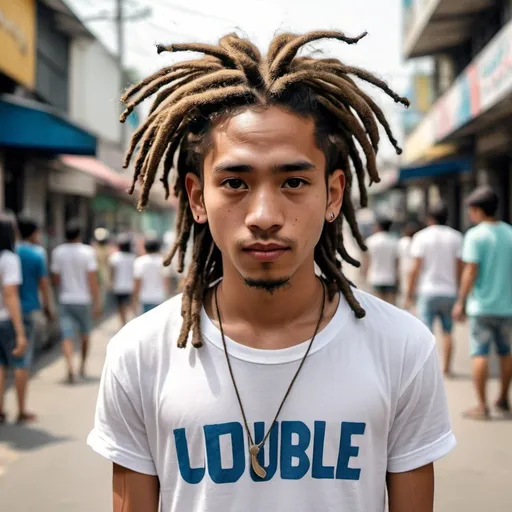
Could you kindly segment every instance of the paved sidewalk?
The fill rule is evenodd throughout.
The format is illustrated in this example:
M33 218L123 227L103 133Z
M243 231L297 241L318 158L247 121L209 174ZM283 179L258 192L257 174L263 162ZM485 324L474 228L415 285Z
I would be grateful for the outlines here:
M89 379L72 386L65 384L65 367L57 347L50 353L45 355L38 365L43 367L32 380L30 386L29 406L39 417L38 423L21 427L11 424L0 426L0 511L5 512L106 512L111 510L111 466L86 446L86 437L92 426L94 409L107 341L116 331L119 321L115 317L105 321L94 331L89 364ZM14 394L11 389L7 394L6 412L14 411L15 402Z
M0 427L0 512L106 512L111 510L111 465L86 447L85 440L91 427L100 374L104 359L106 344L117 328L117 318L103 322L94 334L90 363L90 380L70 387L63 383L64 365L57 350L47 356L44 367L31 382L30 403L39 416L38 424L23 427L9 425ZM455 369L459 377L446 383L455 432L459 444L455 451L436 465L437 493L436 512L508 512L512 510L512 422L498 419L488 423L463 420L460 413L473 403L473 392L469 375L469 359L467 355L467 331L459 327L456 335L458 340ZM7 398L7 410L14 405L14 396L11 390ZM490 387L491 392L496 392L497 384L494 380Z

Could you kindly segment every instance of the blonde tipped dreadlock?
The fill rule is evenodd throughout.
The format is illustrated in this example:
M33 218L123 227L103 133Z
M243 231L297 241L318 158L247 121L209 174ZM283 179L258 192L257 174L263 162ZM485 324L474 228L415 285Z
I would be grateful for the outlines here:
M195 223L189 206L184 177L191 171L200 176L205 149L204 142L215 119L232 114L244 107L278 105L315 121L317 142L326 155L328 173L342 168L347 180L341 215L332 223L326 223L320 241L315 250L315 260L322 272L331 298L340 290L356 316L361 319L366 314L353 294L351 284L341 272L341 260L358 267L360 263L347 253L343 239L343 219L347 220L352 233L361 249L367 250L358 228L351 193L354 172L357 177L361 206L367 206L365 175L368 174L371 183L380 181L376 164L380 124L399 155L401 150L382 111L370 97L359 88L353 77L376 86L398 103L409 106L408 100L394 93L385 82L365 70L345 65L337 59L318 59L296 56L302 46L320 39L333 39L355 45L366 33L353 39L338 31L316 31L303 35L286 33L274 37L265 59L251 42L229 33L215 45L197 43L156 46L158 53L190 51L204 53L203 58L166 67L127 90L122 99L127 108L121 117L122 123L139 103L158 92L147 119L134 134L123 165L128 166L133 155L137 151L132 193L138 180L142 184L138 206L141 211L146 206L159 166L163 162L162 182L169 197L169 176L179 149L174 193L178 199L177 239L166 261L167 266L178 253L178 270L182 273L189 239L193 236L193 253L191 266L186 277L182 303L183 323L178 341L179 347L185 347L191 331L194 347L201 347L200 315L203 298L210 286L222 277L222 259L207 225ZM366 161L361 160L358 144L362 150Z

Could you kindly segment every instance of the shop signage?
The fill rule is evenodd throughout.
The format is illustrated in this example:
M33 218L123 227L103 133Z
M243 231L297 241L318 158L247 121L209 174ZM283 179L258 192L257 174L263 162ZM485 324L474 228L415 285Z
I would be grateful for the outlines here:
M35 81L35 0L0 0L0 71L7 75L19 83L29 88L33 88Z
M419 126L408 138L404 152L403 163L410 163L420 159L432 145L438 143L473 119L480 115L495 105L507 95L512 92L512 19L502 29L479 55L463 72L448 91L438 100Z

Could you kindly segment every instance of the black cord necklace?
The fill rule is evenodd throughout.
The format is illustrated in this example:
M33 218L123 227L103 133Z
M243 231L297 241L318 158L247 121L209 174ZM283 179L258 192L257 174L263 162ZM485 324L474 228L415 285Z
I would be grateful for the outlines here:
M313 336L310 341L307 349L293 378L290 383L273 420L263 439L260 443L255 444L248 423L238 387L233 372L223 329L218 299L218 284L214 292L216 311L227 365L243 418L245 428L249 443L249 453L251 457L251 463L254 473L263 479L266 475L266 472L260 464L257 458L258 453L268 438L273 426L277 420L280 413L304 364L319 330L324 314L326 294L325 286L322 281L322 287L323 293L321 311Z

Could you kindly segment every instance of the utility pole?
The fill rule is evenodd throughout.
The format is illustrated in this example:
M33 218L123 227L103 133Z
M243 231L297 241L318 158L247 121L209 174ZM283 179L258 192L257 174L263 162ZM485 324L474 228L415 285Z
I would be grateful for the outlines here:
M117 39L117 57L120 80L121 90L123 90L125 86L124 63L124 27L123 4L123 0L116 0L116 18L115 16ZM124 151L126 142L126 134L125 123L120 123L120 140L121 150ZM123 105L120 103L120 114L124 110Z
M108 20L114 22L116 28L117 50L117 58L116 58L120 79L120 86L122 91L126 85L125 80L124 66L125 48L124 27L125 23L132 21L138 21L150 17L152 13L151 7L146 7L140 8L134 12L129 13L125 13L124 5L126 0L116 0L116 8L114 13L102 11L96 15L83 20L85 22L103 21ZM126 128L124 123L121 123L120 140L121 150L124 151L126 142ZM124 111L124 107L120 103L120 114Z

